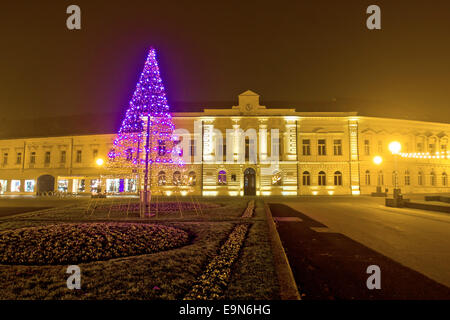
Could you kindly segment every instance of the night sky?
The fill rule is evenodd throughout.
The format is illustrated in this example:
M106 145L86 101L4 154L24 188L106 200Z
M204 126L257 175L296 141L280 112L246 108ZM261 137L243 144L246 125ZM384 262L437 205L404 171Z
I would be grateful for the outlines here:
M169 102L173 111L194 111L206 107L230 107L237 102L237 95L249 88L261 95L263 105L270 107L295 107L300 111L357 111L363 115L369 115L446 122L450 122L450 1L348 1L299 1L131 1L62 1L12 1L2 3L0 14L1 51L0 102L3 132L24 119L38 127L51 117L71 116L104 119L96 124L106 130L116 127L127 107L150 46L156 47ZM82 14L82 31L69 31L66 27L66 7L71 4L80 5ZM382 30L369 31L366 27L366 9L371 3L381 6Z

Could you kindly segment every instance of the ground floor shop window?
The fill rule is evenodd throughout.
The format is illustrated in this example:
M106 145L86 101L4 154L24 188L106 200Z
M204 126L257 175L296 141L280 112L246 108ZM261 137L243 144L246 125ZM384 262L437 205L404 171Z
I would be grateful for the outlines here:
M33 180L25 180L25 192L34 192L35 185L35 181Z
M136 179L125 179L125 192L136 192Z
M80 179L82 180L78 180L78 192L85 192L85 179Z
M58 180L58 191L61 192L67 192L68 190L68 180L66 179L61 179L63 180Z
M114 193L115 192L119 192L120 183L120 179L107 179L106 182L106 191Z
M11 180L11 192L20 192L20 188L21 182L20 180Z
M0 180L0 194L2 194L7 191L7 180Z
M99 179L92 179L91 182L91 192L95 193L99 193L100 192L99 187L100 187L100 183Z
M136 192L136 179L107 179L106 182L106 191L112 193L132 192Z

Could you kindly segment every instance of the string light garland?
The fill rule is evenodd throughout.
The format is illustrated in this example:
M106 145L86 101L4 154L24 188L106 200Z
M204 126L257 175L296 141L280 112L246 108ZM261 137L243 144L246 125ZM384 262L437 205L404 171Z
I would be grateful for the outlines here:
M147 163L165 167L164 170L171 170L166 166L183 166L184 164L177 148L177 141L173 134L175 129L166 96L154 48L150 48L145 64L118 133L108 154L108 167L114 169L122 169L123 172L140 173Z
M428 152L410 153L399 153L399 154L402 158L406 158L425 159L450 159L450 151L443 151L439 152L440 151L433 153Z

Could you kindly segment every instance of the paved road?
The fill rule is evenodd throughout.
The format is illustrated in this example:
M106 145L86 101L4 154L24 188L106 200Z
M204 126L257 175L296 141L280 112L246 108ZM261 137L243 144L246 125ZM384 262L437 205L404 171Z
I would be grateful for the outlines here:
M441 213L412 209L388 208L383 205L383 199L379 199L368 197L351 198L347 197L313 197L284 202L284 204L327 226L334 232L340 233L406 266L423 274L440 283L450 287L450 214Z

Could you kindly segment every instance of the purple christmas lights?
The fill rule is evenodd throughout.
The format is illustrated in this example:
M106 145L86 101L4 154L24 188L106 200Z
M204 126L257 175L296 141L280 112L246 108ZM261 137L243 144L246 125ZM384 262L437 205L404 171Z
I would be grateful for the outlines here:
M109 163L113 166L117 166L125 162L125 166L135 166L140 167L145 165L145 152L149 152L148 163L169 164L183 165L183 161L176 151L173 139L173 134L175 127L171 117L156 57L156 49L150 48L149 53L135 90L131 99L117 136L113 144L113 149L108 153ZM147 135L147 130L149 133L149 146L145 146ZM148 131L146 125L150 126Z

